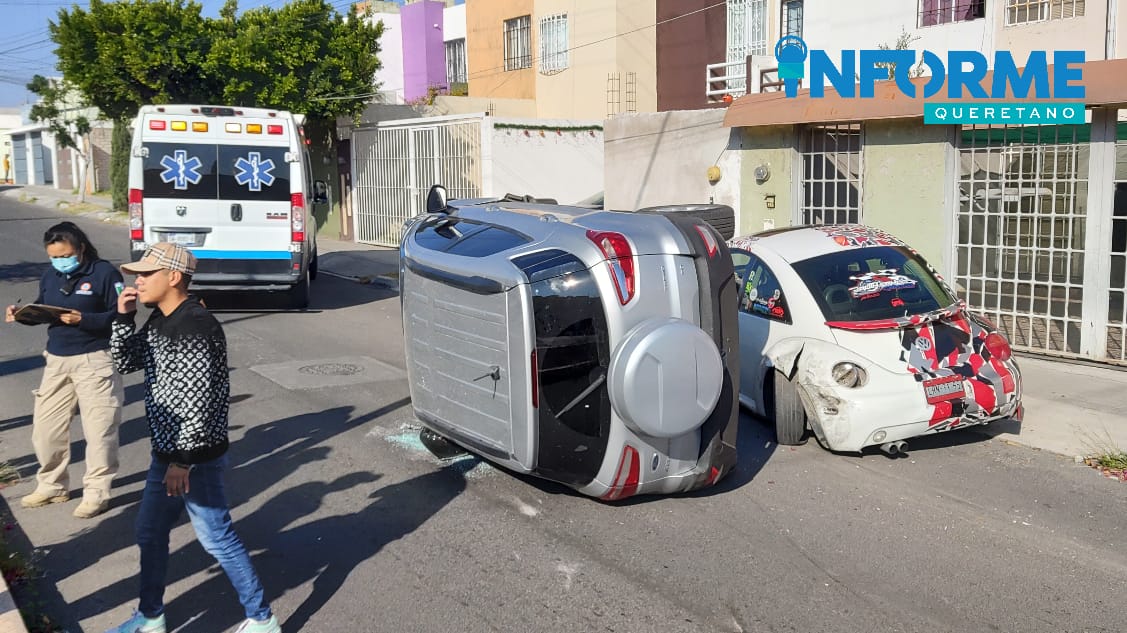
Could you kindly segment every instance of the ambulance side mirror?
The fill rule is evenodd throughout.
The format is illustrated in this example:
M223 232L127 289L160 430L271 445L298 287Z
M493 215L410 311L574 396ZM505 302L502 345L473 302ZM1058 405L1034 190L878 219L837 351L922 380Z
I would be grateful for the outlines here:
M329 202L328 194L328 188L326 182L317 179L313 184L313 188L312 203L317 204L324 204Z

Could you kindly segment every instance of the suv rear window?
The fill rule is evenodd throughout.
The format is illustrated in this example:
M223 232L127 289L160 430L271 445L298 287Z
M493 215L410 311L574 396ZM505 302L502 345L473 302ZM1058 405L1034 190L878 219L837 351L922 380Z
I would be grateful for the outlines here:
M521 258L515 262L530 279L539 386L539 413L540 443L538 449L537 472L548 478L574 485L583 485L593 480L602 464L610 429L611 409L607 384L610 350L607 321L602 299L594 276L575 255L556 250L538 253Z
M889 319L925 313L945 308L956 302L956 298L950 295L922 258L903 247L882 246L844 250L793 263L793 267L813 295L827 321L852 322Z

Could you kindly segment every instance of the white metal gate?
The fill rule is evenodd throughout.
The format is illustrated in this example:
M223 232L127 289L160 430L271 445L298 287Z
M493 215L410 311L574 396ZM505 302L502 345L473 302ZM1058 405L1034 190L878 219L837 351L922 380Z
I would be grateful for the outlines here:
M355 129L352 134L354 205L354 234L358 242L397 247L402 226L407 219L425 211L426 196L432 184L444 184L451 199L478 197L482 189L482 144L483 118L477 116L448 119L394 121L371 128Z
M802 152L803 169L801 203L798 207L800 215L796 220L802 224L838 224L862 222L862 189L863 185L862 148L862 125L855 123L805 127L802 131L800 145Z
M1025 126L968 126L959 133L959 206L957 215L956 280L971 307L997 323L1016 348L1042 354L1124 362L1121 343L1124 330L1122 262L1127 256L1127 247L1112 238L1127 229L1127 224L1116 230L1109 200L1103 200L1103 185L1111 184L1110 165L1105 178L1096 149L1093 125Z
M767 0L727 0L727 63L743 65L749 55L765 55L767 51ZM740 92L744 91L746 79L733 79L728 80L728 89Z

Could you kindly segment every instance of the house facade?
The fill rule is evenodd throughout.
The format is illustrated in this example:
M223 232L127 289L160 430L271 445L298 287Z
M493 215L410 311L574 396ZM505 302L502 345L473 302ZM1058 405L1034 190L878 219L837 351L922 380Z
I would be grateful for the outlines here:
M924 125L921 101L905 98L890 82L879 86L876 100L844 99L828 88L824 98L814 99L804 90L794 100L763 92L740 97L729 107L724 121L741 142L741 223L743 233L800 223L860 222L884 228L917 246L975 308L1000 326L1019 350L1063 357L1126 365L1127 293L1127 120L1127 60L1122 59L1127 22L1112 3L1085 3L1081 0L1008 0L982 3L918 1L911 49L953 50L1010 51L1019 61L1033 51L1084 48L1088 61L1083 68L1088 110L1084 125ZM805 38L812 46L834 50L872 48L872 26L850 24L833 3L806 2ZM766 179L755 177L759 167L771 175ZM818 5L828 9L825 15L813 11Z

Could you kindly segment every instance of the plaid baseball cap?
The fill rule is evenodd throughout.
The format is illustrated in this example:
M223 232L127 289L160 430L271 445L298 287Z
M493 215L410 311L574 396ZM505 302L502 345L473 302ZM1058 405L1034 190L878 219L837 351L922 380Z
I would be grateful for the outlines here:
M165 242L161 242L148 246L139 261L121 265L121 270L128 274L137 274L162 270L178 271L190 275L194 274L197 263L196 257L187 249L181 245Z

